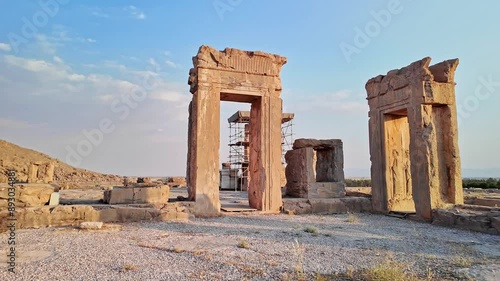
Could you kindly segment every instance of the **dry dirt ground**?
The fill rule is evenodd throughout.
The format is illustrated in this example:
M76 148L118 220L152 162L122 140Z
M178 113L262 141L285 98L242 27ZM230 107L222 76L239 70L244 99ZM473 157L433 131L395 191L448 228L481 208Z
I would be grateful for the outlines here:
M0 280L354 280L348 278L352 273L389 263L425 280L500 280L500 236L496 236L448 228L385 216L369 214L343 215L309 215L305 216L239 214L209 219L196 219L184 222L148 222L109 226L104 230L80 230L72 227L18 230L16 234L17 258L16 274L7 273L5 255L0 256ZM7 249L7 234L3 232L0 236L0 250L4 253Z

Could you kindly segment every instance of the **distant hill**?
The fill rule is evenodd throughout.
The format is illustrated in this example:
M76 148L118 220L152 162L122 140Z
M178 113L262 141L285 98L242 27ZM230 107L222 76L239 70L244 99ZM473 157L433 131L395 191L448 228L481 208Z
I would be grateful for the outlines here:
M73 167L57 159L51 157L47 155L31 149L21 147L12 143L0 139L0 183L6 183L8 179L6 175L8 169L15 169L17 181L26 182L28 177L29 166L33 163L53 163L55 167L54 170L54 182L64 188L78 188L93 187L97 185L114 185L121 184L123 177L116 175L110 175L98 173L83 169Z

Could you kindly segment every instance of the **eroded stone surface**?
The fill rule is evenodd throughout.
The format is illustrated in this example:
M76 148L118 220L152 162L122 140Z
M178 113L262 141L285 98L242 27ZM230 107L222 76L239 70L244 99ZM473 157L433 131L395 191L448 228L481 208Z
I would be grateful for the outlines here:
M104 191L104 202L110 204L123 204L158 203L167 203L168 201L170 188L167 184L162 186L146 187L120 188L115 188L112 190L108 190Z
M294 149L289 151L285 154L285 158L287 165L285 172L287 181L286 187L286 194L291 197L315 199L322 198L336 198L345 196L345 188L343 164L343 148L342 141L337 139L327 140L303 139L297 139L294 143Z
M282 102L280 97L281 83L279 76L281 68L286 62L286 58L257 51L253 52L227 48L223 52L207 46L202 46L193 60L194 68L190 70L188 82L193 98L189 107L188 138L188 154L187 177L189 199L196 201L195 212L200 215L216 215L220 212L219 183L220 101L246 102L251 104L250 121L250 142L248 188L249 202L252 207L267 212L278 212L281 205L280 173L281 169L281 132Z
M366 84L367 97L370 110L369 114L370 150L372 165L371 169L373 210L380 212L397 211L409 212L416 211L419 218L431 220L432 210L450 204L463 204L462 183L460 169L460 159L458 146L454 73L458 63L458 59L446 61L429 67L431 59L427 57L404 68L389 71L386 75L380 75L369 80Z
M166 221L173 220L186 220L191 218L193 206L187 202L181 203L153 204L119 205L74 205L68 206L60 205L55 207L45 206L40 207L16 208L16 229L45 227L56 226L77 226L84 222L102 222L106 223L119 222L134 222L148 220ZM0 212L0 232L7 231L9 220L7 219L10 215L8 211L2 209Z
M51 195L55 190L54 186L47 184L15 184L16 194L16 207L24 207L41 206L45 205L49 202ZM0 187L0 208L6 208L8 205L8 190L9 186L6 184L2 184Z

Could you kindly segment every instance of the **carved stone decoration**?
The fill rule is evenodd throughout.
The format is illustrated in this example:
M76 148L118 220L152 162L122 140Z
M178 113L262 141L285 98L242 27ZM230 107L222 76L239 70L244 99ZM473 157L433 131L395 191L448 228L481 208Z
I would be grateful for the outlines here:
M390 71L385 75L380 75L369 80L366 84L367 98L370 109L369 114L369 122L372 188L372 203L374 211L383 212L395 211L406 212L416 212L421 219L430 220L432 216L432 210L451 204L463 204L463 198L457 126L454 73L459 63L458 59L448 60L429 67L431 58L427 57L400 69Z
M248 191L250 206L265 212L278 212L282 204L280 181L281 159L281 125L282 109L280 72L287 59L280 56L257 51L253 52L227 48L223 52L207 46L201 46L197 54L193 59L193 67L190 71L188 83L193 96L189 111L187 179L189 198L195 201L195 213L199 215L216 215L220 212L219 185L220 101L226 101L250 103L251 107L249 128L250 132L249 163L250 161Z

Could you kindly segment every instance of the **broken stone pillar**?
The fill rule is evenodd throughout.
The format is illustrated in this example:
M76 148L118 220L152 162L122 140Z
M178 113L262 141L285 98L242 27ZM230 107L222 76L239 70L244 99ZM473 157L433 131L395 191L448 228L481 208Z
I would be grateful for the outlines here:
M303 139L298 139L294 141L293 150L288 151L285 155L287 164L286 171L287 187L286 194L292 197L313 199L326 198L336 198L345 196L345 185L343 165L343 146L342 141L337 139L327 140Z
M454 74L459 59L445 61L429 67L431 59L427 57L401 69L389 71L386 75L380 75L369 80L366 85L368 103L370 108L369 119L372 189L372 202L374 211L383 212L395 211L406 212L415 212L422 219L431 219L433 209L444 207L448 204L463 204L463 197L457 127Z
M28 167L28 175L27 182L30 183L37 183L38 181L38 168L39 168L38 164L34 163L30 163Z
M207 46L202 46L193 60L194 68L190 70L189 86L193 97L190 111L189 130L188 168L189 198L195 200L195 214L200 215L217 215L220 209L219 194L219 168L220 101L244 102L252 105L250 125L250 133L251 143L249 155L250 159L248 191L250 206L268 212L279 212L282 203L279 182L279 169L281 154L281 101L280 97L281 83L279 76L282 65L286 63L286 58L276 55L259 52L252 52L226 48L223 52Z

